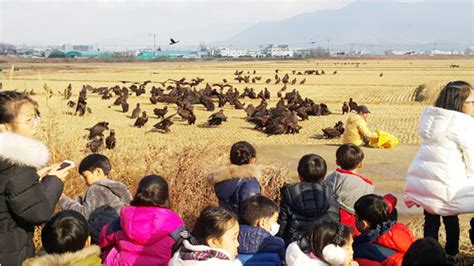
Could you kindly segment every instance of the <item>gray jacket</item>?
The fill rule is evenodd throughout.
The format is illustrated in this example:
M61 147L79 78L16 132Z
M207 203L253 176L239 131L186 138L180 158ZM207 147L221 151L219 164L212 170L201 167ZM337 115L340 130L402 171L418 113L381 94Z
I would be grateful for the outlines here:
M368 183L358 176L353 174L348 174L335 171L331 175L327 177L326 184L332 187L335 197L341 208L352 214L355 214L354 207L355 202L361 197L365 195L374 193L375 189L374 185Z
M59 202L60 206L64 210L68 209L78 211L87 219L89 219L90 214L95 210L100 207L107 205L111 207L120 213L120 208L130 203L132 196L127 187L122 182L106 179L94 182L86 191L84 197L79 197L76 201L66 196L62 197Z

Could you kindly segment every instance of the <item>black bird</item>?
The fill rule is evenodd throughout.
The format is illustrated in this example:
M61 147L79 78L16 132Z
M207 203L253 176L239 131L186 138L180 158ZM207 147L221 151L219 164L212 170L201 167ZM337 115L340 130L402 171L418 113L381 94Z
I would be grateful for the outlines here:
M105 121L103 121L98 123L97 124L90 128L87 128L85 129L89 131L89 134L88 139L90 140L96 137L96 136L100 136L103 137L103 132L110 129L108 127L109 123Z
M179 40L177 41L176 41L172 38L170 38L170 45L172 45L176 44L180 42Z
M334 127L322 129L323 133L324 133L323 137L326 139L331 139L340 137L344 132L345 131L343 122L341 121L340 121L336 123Z
M344 102L342 108L342 114L349 113L349 109L350 109L348 104L346 103L348 102Z
M222 123L227 121L227 117L224 115L223 110L220 110L220 111L213 114L208 118L208 121L209 125L214 126L221 125Z
M116 144L115 131L113 130L111 130L109 135L106 139L105 141L106 147L107 149L111 149L111 150L115 148Z
M134 118L138 118L142 112L140 107L140 103L137 103L136 108L134 108L134 110L132 112L131 118L134 119Z
M86 148L90 150L93 154L94 153L102 152L104 144L104 140L102 136L97 136L94 138L86 144Z
M142 116L137 118L136 123L135 121L134 127L140 128L144 126L148 121L148 117L145 110L144 112L143 110L142 115Z
M125 113L127 113L129 109L129 104L125 101L121 103L122 111Z
M163 120L153 126L157 129L160 130L161 130L165 133L167 133L171 132L170 126L174 124L171 120L171 118L175 116L177 113L174 114L169 116L163 119Z
M158 116L160 118L165 118L163 117L167 114L168 110L168 107L166 106L162 109L156 108L153 110L154 114Z

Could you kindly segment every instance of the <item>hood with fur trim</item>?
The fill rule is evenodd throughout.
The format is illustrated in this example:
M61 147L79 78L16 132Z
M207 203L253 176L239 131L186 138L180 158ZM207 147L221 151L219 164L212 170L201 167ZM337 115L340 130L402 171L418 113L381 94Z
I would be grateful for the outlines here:
M257 165L253 164L247 164L245 165L230 165L219 168L215 171L211 172L207 175L207 180L209 184L214 185L227 180L243 178L255 178L260 181L262 174L261 168Z
M30 258L21 265L26 266L42 266L65 265L85 265L83 266L101 265L100 253L100 249L98 245L94 245L85 248L76 252L71 252L60 254L49 254L39 257Z
M206 266L242 266L242 263L238 260L225 260L216 258L212 258L205 260L200 261L194 260L185 260L181 258L181 249L174 254L174 255L170 261L169 266L200 266L198 265ZM183 248L191 252L206 252L212 250L218 251L227 256L230 257L230 254L226 251L222 249L217 249L211 248L207 246L201 245L193 245L187 240L183 240Z
M46 165L49 159L49 152L46 146L40 141L20 135L15 133L7 132L2 132L0 135L0 159L6 160L8 162L15 165L32 167L36 168L40 168Z

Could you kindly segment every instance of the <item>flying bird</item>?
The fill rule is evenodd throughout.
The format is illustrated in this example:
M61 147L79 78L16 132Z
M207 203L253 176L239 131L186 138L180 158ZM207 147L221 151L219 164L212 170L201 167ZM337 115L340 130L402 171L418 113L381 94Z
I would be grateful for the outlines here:
M170 38L170 45L172 45L176 44L180 42L179 40L177 41L176 41L172 38Z

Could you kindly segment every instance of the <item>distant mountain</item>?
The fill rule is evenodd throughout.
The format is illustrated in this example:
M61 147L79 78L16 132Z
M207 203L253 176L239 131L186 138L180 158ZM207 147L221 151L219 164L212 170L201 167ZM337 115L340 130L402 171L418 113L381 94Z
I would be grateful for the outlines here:
M268 43L288 44L294 47L305 47L313 45L337 47L348 47L352 44L368 48L375 46L382 49L389 47L402 47L406 48L427 46L431 48L445 49L461 47L466 47L474 43L474 6L472 1L438 1L408 2L388 2L384 1L356 2L338 10L323 10L305 13L280 21L258 23L220 43L244 46L250 46Z

